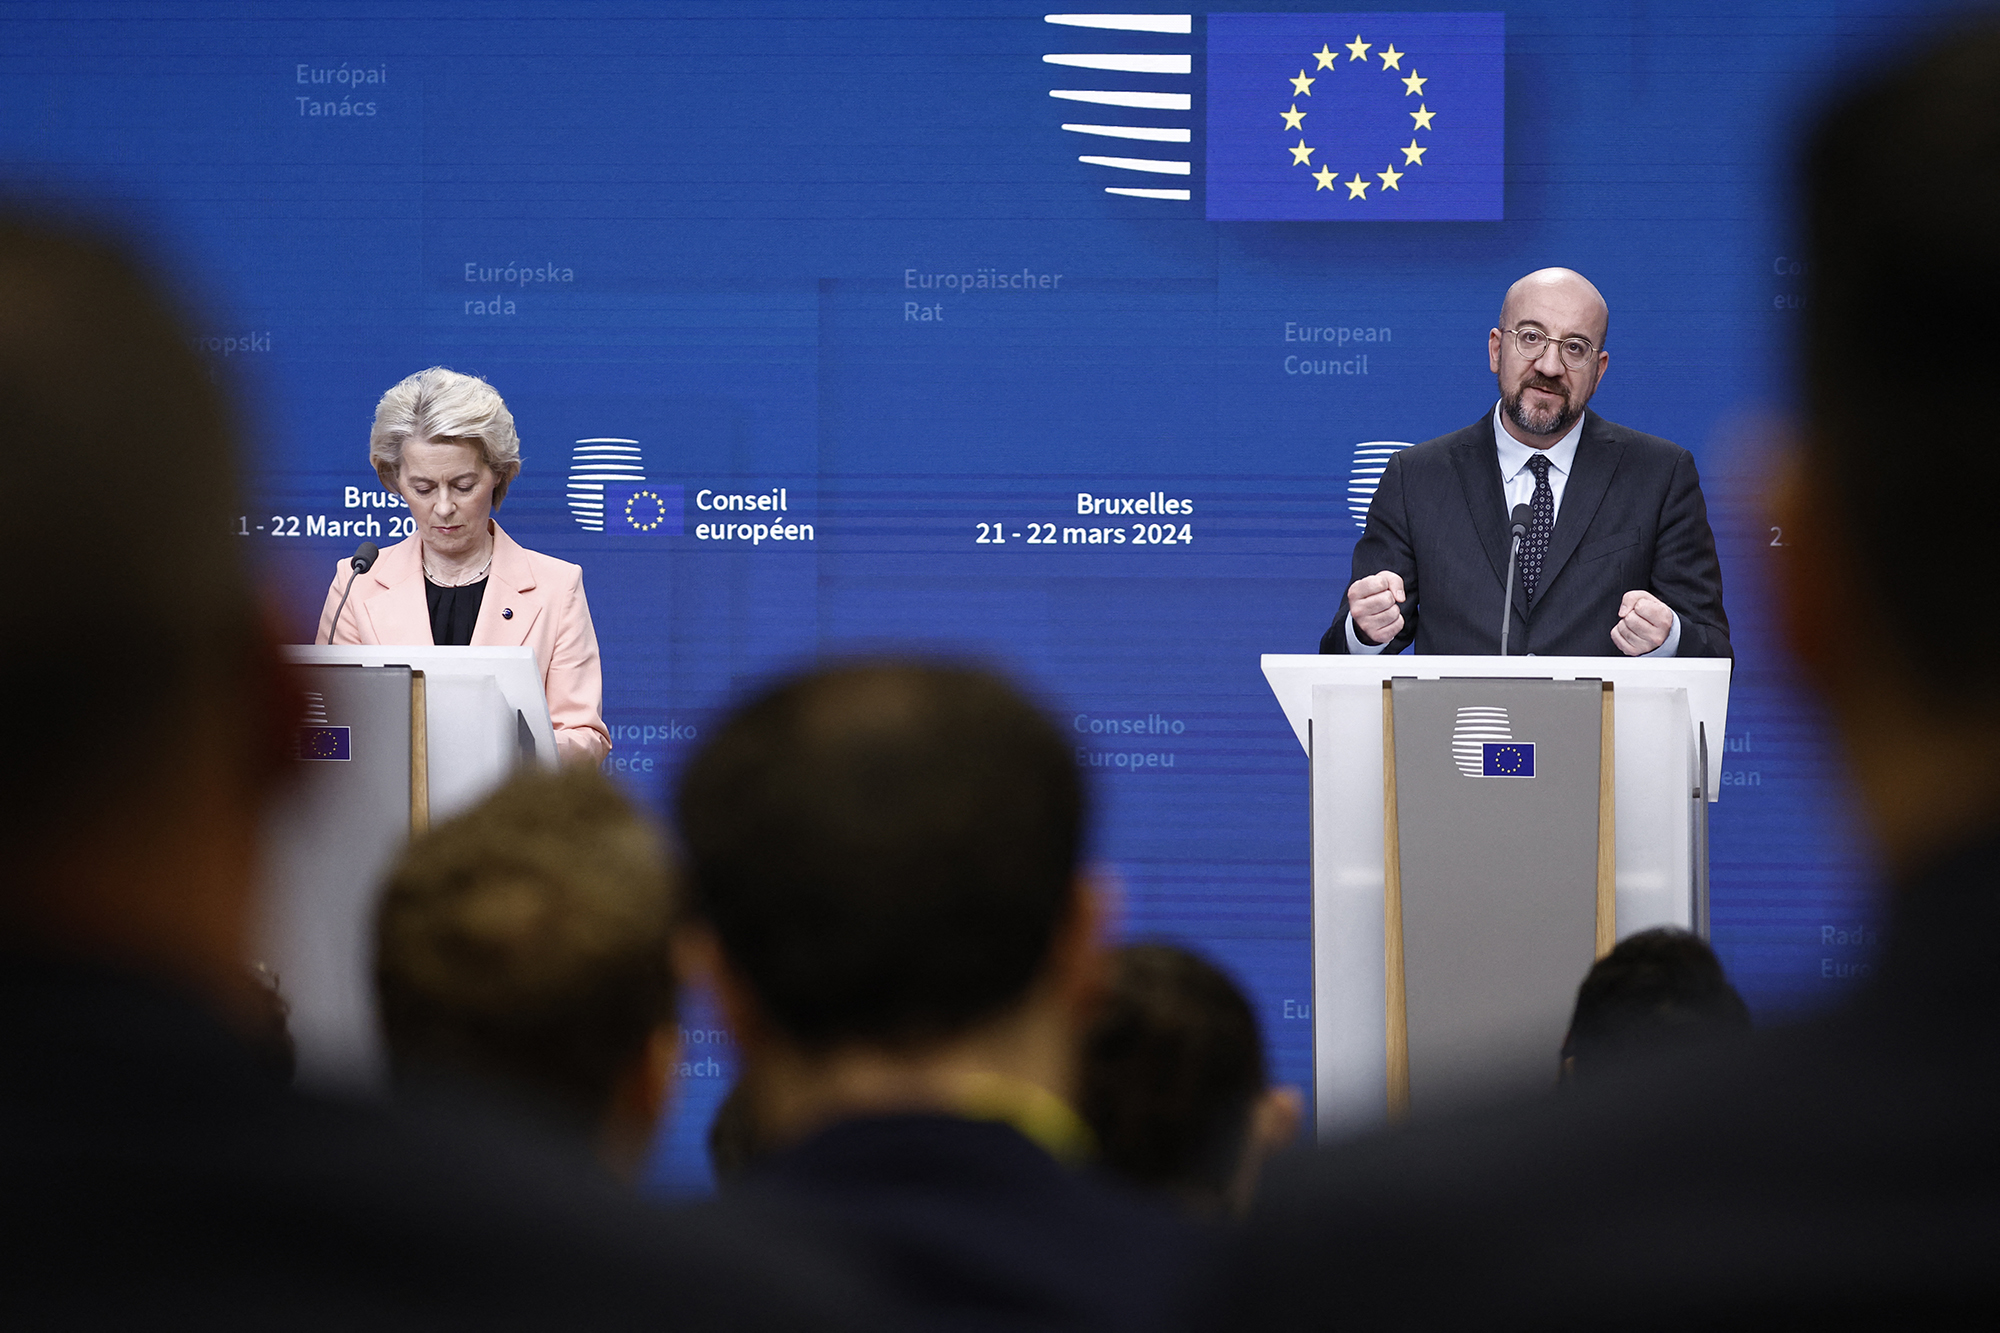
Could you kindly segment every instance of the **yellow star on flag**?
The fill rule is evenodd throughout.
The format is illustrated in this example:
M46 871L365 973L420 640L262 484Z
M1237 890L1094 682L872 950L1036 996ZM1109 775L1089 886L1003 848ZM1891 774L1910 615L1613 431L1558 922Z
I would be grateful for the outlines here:
M1295 95L1310 96L1310 87L1316 80L1307 76L1302 68L1298 75L1290 80L1294 87Z
M1328 44L1323 43L1322 50L1314 54L1318 64L1316 68L1321 69L1333 68L1337 59L1337 53L1332 50Z
M1391 43L1383 52L1377 53L1382 61L1385 70L1394 69L1400 70L1399 62L1405 53L1398 52Z
M1383 189L1400 191L1398 183L1404 173L1395 171L1392 163L1384 172L1375 173L1381 181Z
M1415 123L1415 128L1421 130L1427 130L1431 128L1431 123L1436 113L1432 113L1428 111L1427 105L1421 104L1419 111L1411 114Z
M1343 182L1349 192L1349 199L1361 198L1365 199L1369 183L1359 176L1358 171L1356 176L1351 180Z
M1359 61L1364 60L1372 44L1366 43L1358 35L1352 43L1344 44L1351 54L1350 61Z
M1320 170L1312 174L1313 178L1317 181L1316 190L1330 190L1336 182L1337 178L1328 167L1322 166Z
M1309 165L1309 159L1314 149L1303 144L1302 139L1299 144L1289 147L1288 151L1292 153L1293 158L1292 165Z
M1410 145L1400 150L1405 154L1406 164L1422 165L1422 156L1428 149L1418 146L1413 137Z
M1281 117L1285 122L1285 128L1289 131L1300 131L1302 121L1307 113L1298 112L1294 103L1286 113L1281 113Z
M1414 71L1402 81L1406 88L1406 95L1413 95L1420 94L1424 85L1428 80L1420 76Z

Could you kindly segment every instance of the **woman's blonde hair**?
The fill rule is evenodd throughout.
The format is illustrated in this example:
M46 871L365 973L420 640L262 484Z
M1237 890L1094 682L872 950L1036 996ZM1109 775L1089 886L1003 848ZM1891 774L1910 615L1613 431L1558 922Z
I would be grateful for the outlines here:
M433 366L406 378L387 391L377 404L369 447L369 459L386 488L396 490L406 442L478 444L483 460L498 478L492 502L500 504L521 466L519 441L512 416L499 394L484 379Z

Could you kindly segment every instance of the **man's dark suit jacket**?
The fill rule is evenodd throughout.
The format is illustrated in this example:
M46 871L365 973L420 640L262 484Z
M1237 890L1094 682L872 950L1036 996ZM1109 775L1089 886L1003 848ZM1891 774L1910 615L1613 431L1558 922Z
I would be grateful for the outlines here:
M2000 836L1943 861L1898 892L1885 950L1867 991L1834 1016L1645 1070L1613 1085L1583 1086L1540 1103L1404 1131L1279 1166L1238 1252L1220 1325L1248 1329L1917 1328L1991 1326L2000 1302L2000 859Z
M279 1086L245 1045L184 994L134 977L42 958L0 953L0 1327L250 1329L579 1329L710 1330L874 1327L855 1312L861 1289L731 1216L678 1217L645 1205L583 1159L519 1134L500 1120L431 1120L294 1094Z
M1516 580L1509 654L1619 655L1611 635L1625 591L1649 590L1682 619L1679 657L1732 657L1717 555L1693 458L1684 448L1612 423L1587 411L1532 605ZM1510 525L1490 409L1476 424L1391 455L1353 556L1349 583L1388 569L1401 575L1407 588L1403 630L1383 651L1400 652L1413 641L1419 654L1497 654L1510 545ZM1320 644L1321 653L1347 653L1345 587L1338 614Z
M739 1188L756 1203L787 1212L806 1233L824 1241L906 1313L915 1327L990 1330L1161 1330L1184 1317L1182 1294L1212 1256L1210 1237L1166 1208L1100 1178L1065 1166L1009 1125L942 1115L895 1115L845 1121L755 1166Z

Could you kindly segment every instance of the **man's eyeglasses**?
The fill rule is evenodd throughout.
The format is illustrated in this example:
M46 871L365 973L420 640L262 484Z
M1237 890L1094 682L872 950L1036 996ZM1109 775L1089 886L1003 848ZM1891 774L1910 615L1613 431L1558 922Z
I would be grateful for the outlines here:
M1530 362L1538 361L1550 343L1556 343L1562 362L1573 369L1582 368L1597 350L1590 342L1577 336L1558 340L1538 329L1528 327L1502 331L1513 338L1520 355Z

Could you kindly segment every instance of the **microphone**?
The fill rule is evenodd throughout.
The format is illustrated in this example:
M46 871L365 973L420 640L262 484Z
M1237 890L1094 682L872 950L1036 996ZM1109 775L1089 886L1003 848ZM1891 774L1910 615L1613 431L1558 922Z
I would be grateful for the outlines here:
M1519 549L1532 521L1532 510L1530 504L1522 503L1513 507L1510 517L1511 525L1511 539L1503 606L1503 617L1500 635L1500 654L1506 656L1511 618L1511 600L1515 577Z
M379 549L374 542L362 542L349 562L352 570L348 584L336 609L335 615L329 624L327 642L331 645L341 615L358 576L371 568L379 556Z

